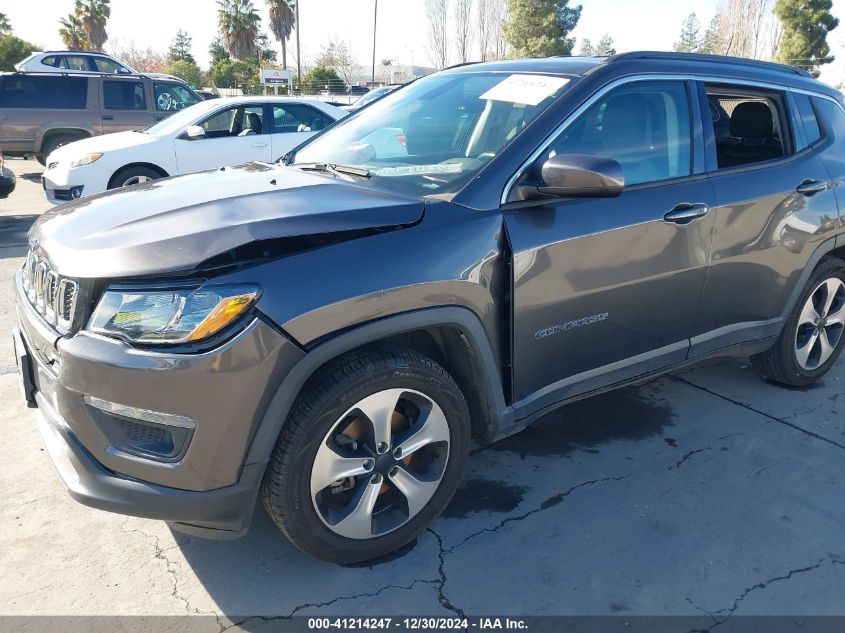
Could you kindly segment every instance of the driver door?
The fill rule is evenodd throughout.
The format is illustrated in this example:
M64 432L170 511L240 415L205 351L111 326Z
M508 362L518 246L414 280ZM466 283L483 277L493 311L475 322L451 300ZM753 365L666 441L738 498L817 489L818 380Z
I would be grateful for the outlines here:
M265 107L261 104L241 105L234 106L216 112L198 124L205 131L206 137L190 140L181 136L174 141L174 147L179 174L188 173L230 165L237 165L252 161L262 161L269 162L271 158L271 142L265 114Z
M528 180L536 180L542 163L551 156L565 154L595 154L616 160L623 168L626 189L616 198L557 199L514 206L504 214L513 252L513 311L514 399L549 403L651 372L685 360L705 281L713 230L715 195L707 178L693 169L693 130L700 129L700 117L691 113L688 86L684 81L629 82L602 95L556 138L529 171ZM692 220L684 220L684 209L697 208L702 212Z

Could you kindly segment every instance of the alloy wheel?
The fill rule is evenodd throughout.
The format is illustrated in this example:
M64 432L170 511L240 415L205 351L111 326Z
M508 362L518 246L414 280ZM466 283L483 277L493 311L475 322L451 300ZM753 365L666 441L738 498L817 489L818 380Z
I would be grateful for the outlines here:
M143 175L139 175L137 176L133 176L125 180L122 184L123 187L138 184L147 182L153 179Z
M323 523L336 534L353 539L370 539L396 530L419 514L435 494L444 475L449 458L450 436L449 424L440 406L424 393L407 389L387 389L365 397L344 413L332 426L318 448L311 471L310 490L314 507Z
M807 299L799 318L795 341L795 355L799 366L806 371L814 371L826 363L834 353L842 337L845 326L845 282L838 277L832 277L819 283Z

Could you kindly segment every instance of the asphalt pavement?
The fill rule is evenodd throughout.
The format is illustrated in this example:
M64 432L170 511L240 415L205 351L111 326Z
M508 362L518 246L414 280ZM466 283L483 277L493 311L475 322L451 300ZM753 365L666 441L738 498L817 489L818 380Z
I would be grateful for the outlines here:
M49 206L40 191L37 162L10 160L19 178L18 189L0 208L0 420L6 452L0 474L0 615L208 614L207 630L219 631L246 616L428 614L698 615L704 628L715 628L736 615L845 615L845 475L845 359L817 386L798 391L763 382L744 360L721 361L570 405L549 415L532 428L492 446L474 448L465 481L444 516L405 550L373 564L344 567L313 560L290 545L258 507L250 534L234 542L207 541L171 532L163 522L118 516L84 507L70 500L51 468L29 411L20 398L7 332L14 322L9 279L24 255L25 228ZM261 619L244 620L240 628L255 631Z

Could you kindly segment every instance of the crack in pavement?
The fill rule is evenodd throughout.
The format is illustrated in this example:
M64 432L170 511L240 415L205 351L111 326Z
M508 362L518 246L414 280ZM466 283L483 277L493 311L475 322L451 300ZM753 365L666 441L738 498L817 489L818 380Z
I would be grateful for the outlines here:
M749 594L759 590L766 590L772 583L783 582L789 580L795 575L807 573L817 570L824 564L826 560L832 564L845 564L845 561L840 561L830 556L820 558L817 563L804 567L790 570L786 574L774 577L767 580L756 583L746 588L742 592L734 601L731 607L724 608L711 612L705 610L698 606L688 597L686 597L687 602L700 611L714 619L714 623L711 627L696 629L691 629L688 633L708 633L729 620ZM722 614L727 614L722 620L716 617Z
M615 477L609 477L582 482L574 486L543 501L540 506L519 515L505 518L492 528L484 528L470 534L457 544L449 548L445 553L450 554L462 546L469 541L485 533L494 533L498 531L506 525L513 522L521 521L533 515L544 511L559 504L568 496L572 493L581 488L612 481L621 481L634 475L642 470L641 468L627 474Z
M462 618L466 617L465 613L451 602L445 594L445 590L446 576L444 567L446 555L454 550L445 550L442 537L432 528L426 529L437 539L439 549L438 554L439 561L438 568L438 577L435 582L438 592L438 600L445 609L457 614Z
M809 436L842 449L845 449L845 445L835 441L783 419L756 408L748 404L718 393L706 387L697 384L685 378L670 374L670 378L721 399L735 405L758 414L778 423L782 424Z
M368 597L374 597L389 589L412 590L415 585L420 584L436 584L437 580L418 579L407 585L396 585L390 584L382 587L375 591L345 596L340 596L324 602L318 603L306 603L296 606L289 614L274 616L250 616L236 622L232 622L228 625L224 625L218 621L221 626L220 633L222 633L236 626L240 626L250 621L260 620L269 622L272 621L292 619L298 612L307 608L323 608L344 600L350 600Z
M689 451L683 455L681 459L677 461L675 465L668 468L668 470L678 469L685 462L694 455L705 451L710 450L710 446L705 448L696 449Z

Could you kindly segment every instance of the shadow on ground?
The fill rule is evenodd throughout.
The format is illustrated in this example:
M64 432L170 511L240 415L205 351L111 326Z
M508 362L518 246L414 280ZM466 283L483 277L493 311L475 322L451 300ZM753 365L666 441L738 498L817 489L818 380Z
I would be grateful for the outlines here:
M0 217L0 259L12 257L18 257L25 256L27 251L27 233L39 215L15 215Z
M235 620L241 614L295 614L331 604L341 612L351 605L341 603L355 593L371 598L387 590L403 592L415 601L406 608L410 611L430 612L444 606L437 593L442 542L431 532L424 532L420 539L383 559L360 565L340 566L319 561L301 553L284 538L259 503L249 535L237 541L209 541L173 533L192 571L219 608L219 612ZM477 448L470 457L470 471L484 471L472 463L491 458L511 464L514 469L527 469L531 458L562 457L577 451L598 452L600 446L619 440L636 441L656 438L674 421L671 409L664 402L643 397L637 388L628 388L592 398L561 409L541 419L535 426L489 447ZM470 476L462 485L441 518L433 526L435 533L448 524L459 524L462 529L482 529L495 524L517 508L529 489L525 486L508 484L479 476ZM413 593L406 590L420 584ZM387 600L380 603L382 614ZM326 594L335 598L321 600Z

